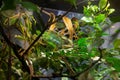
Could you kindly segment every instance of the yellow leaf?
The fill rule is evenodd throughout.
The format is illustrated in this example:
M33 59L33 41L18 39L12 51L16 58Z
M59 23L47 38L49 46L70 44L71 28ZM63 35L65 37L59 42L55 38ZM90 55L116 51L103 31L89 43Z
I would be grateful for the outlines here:
M56 19L55 15L53 14L55 13L50 13L50 17L49 22L54 22ZM56 23L55 23L51 25L49 29L49 30L53 31L55 29L56 25Z
M70 36L69 37L71 40L73 37L74 31L71 19L69 19L69 18L65 16L62 18L64 23L68 30Z
M15 35L14 37L21 40L25 40L25 38L23 36L19 35Z

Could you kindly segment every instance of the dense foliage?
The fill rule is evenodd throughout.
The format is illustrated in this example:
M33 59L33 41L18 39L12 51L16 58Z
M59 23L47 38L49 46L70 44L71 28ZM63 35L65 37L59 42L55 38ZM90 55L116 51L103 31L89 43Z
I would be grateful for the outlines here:
M87 6L84 6L83 16L80 18L75 17L71 18L67 17L66 15L69 11L64 14L65 15L58 16L53 13L50 13L41 8L34 4L33 3L20 0L3 0L3 4L0 9L0 65L0 79L7 80L28 80L30 79L37 80L40 78L46 78L50 79L57 78L61 77L62 80L66 80L72 78L70 79L77 80L118 80L120 75L119 73L120 69L120 56L119 58L120 52L120 39L112 39L110 43L112 43L110 48L102 46L105 42L104 36L105 37L112 36L108 33L104 30L111 27L112 20L110 22L109 15L114 12L114 9L110 8L110 3L106 0L100 0L98 4L97 5L93 4L89 1ZM33 14L33 12L37 13L39 14L44 13L50 17L47 24L42 23L43 18L40 18L40 25L35 26L38 23ZM76 4L76 0L65 0L76 7L81 4ZM116 35L120 32L119 31L118 29L117 33L111 35ZM40 27L42 30L36 29Z

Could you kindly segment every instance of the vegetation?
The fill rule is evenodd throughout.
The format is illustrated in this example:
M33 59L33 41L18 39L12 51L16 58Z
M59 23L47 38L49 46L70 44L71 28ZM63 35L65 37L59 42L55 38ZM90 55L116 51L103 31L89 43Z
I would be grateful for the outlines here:
M105 32L105 28L110 28L112 21L111 22L108 16L114 12L114 9L110 8L110 3L106 0L100 0L98 4L96 5L89 1L87 6L84 6L83 17L79 19L78 17L69 18L65 15L73 8L73 6L77 8L77 6L81 4L80 3L76 4L76 0L65 0L67 1L73 5L66 13L60 16L56 16L54 13L50 13L41 8L34 4L33 3L20 0L3 0L3 4L0 9L0 65L0 79L5 80L39 80L39 78L46 78L51 79L56 78L60 78L63 80L71 79L76 80L118 80L120 75L119 70L120 72L120 56L119 58L120 52L120 40L118 39L113 40L113 47L109 48L104 48L103 44L104 44L105 40L103 37L111 36L109 34ZM34 12L39 14L44 13L50 17L47 24L43 24L43 19L41 17L38 23L33 14L33 13ZM37 25L36 24L40 23L40 25L35 26ZM41 30L37 29L41 27ZM117 34L112 34L115 35Z

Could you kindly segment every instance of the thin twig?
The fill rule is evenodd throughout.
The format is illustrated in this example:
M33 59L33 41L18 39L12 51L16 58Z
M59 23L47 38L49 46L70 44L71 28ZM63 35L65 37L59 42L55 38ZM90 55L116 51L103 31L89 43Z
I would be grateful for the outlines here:
M80 72L73 76L73 78L76 78L77 77L83 73L89 70L97 63L102 59L102 50L99 48L98 48L100 55L98 60L94 62L87 68L81 72Z
M11 47L9 45L9 49L8 56L9 54L8 63L8 75L7 80L11 80L11 70L12 72L11 67L12 67L11 60L11 55L12 57L11 52ZM8 34L9 32L8 36L9 40L11 39L10 32L10 30L8 30ZM10 26L9 23L9 17L8 20L8 28Z
M20 56L16 48L16 45L11 42L5 33L3 28L0 24L0 31L4 39L8 45L9 46L13 49L14 53L19 60L22 64L24 69L30 74L30 71L28 66L26 62L25 63L25 58L22 56Z
M66 59L66 58L62 56L59 58L62 58L60 59L64 61L66 66L70 73L70 75L75 75L75 72L72 68L70 64Z
M9 45L9 51L8 55L9 53L8 64L8 75L7 80L11 80L11 76L12 68L11 70L12 65L11 61L12 63L11 56L12 56L11 53L11 47Z

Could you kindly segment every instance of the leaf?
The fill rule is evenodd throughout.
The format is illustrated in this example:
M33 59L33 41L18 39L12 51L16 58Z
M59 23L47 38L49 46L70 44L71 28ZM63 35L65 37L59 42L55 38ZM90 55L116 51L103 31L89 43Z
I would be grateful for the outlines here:
M94 5L92 6L90 6L93 13L94 12L98 12L98 8L99 10L98 6Z
M14 25L17 21L19 17L19 14L17 14L9 18L9 25Z
M5 11L1 11L1 14L6 17L11 17L15 15L15 11L13 10L3 10Z
M21 2L22 6L27 9L33 11L35 11L39 13L39 9L38 6L30 2Z
M93 21L92 17L83 17L80 19L88 23L93 23Z
M99 24L100 23L104 21L106 17L105 18L105 14L100 14L96 16L95 17L95 22Z
M85 38L80 38L78 41L78 45L81 46L86 46L86 43L87 39Z
M30 31L32 28L32 21L29 21L31 20L27 17L26 17L25 21L25 25Z
M39 35L41 32L38 30L36 30L36 34Z
M115 49L120 49L120 39L116 39L113 43Z
M99 24L94 24L94 26L97 30L102 31L102 29Z
M116 9L109 9L108 12L109 10L109 14L113 13L115 10Z
M59 35L56 33L52 31L48 31L44 33L42 37L43 39L46 43L54 48L57 48L55 47L60 48L62 45L62 41Z
M100 0L98 6L99 4L99 7L101 10L105 8L107 4L108 1L106 0Z
M80 53L85 54L87 53L87 38L80 38L78 41L78 45L80 49Z
M120 59L112 57L108 57L107 56L106 61L112 65L116 70L120 72Z
M19 35L15 35L15 39L16 38L20 40L25 40L25 38L23 36Z
M84 7L84 8L83 12L85 16L91 16L92 13L91 10L88 9L88 7Z
M101 36L105 37L103 36L107 36L111 35L105 32L102 32L104 33L101 33Z
M69 19L69 18L65 16L62 18L64 23L68 30L70 36L69 37L71 40L73 37L74 31L71 19Z
M54 14L55 13L50 13L50 17L49 21L53 22L57 19L56 18ZM55 29L56 25L56 23L55 23L51 25L49 29L49 30L53 31ZM51 21L51 20L52 20L53 21Z

